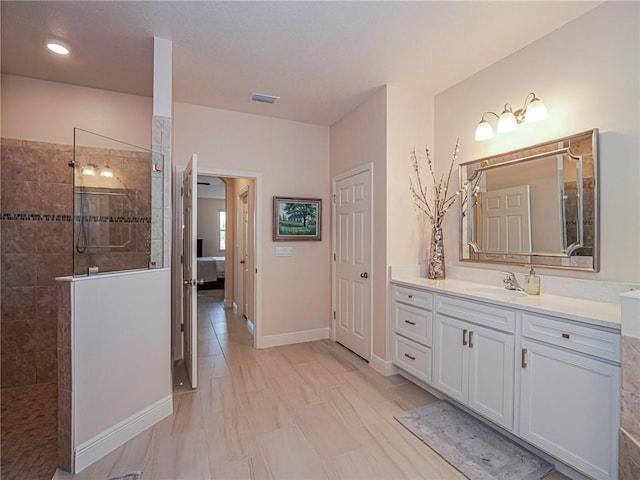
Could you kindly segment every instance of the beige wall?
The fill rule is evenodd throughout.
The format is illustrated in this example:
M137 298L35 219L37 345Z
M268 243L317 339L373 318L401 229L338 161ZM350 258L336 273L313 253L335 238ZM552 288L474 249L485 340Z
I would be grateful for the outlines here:
M386 356L386 296L386 165L386 88L383 87L374 93L371 97L332 126L331 135L330 174L331 178L365 164L373 163L373 222L372 226L373 242L373 250L372 254L373 270L371 278L373 283L373 336L372 353L381 357Z
M262 243L256 247L262 251L262 295L264 299L262 310L262 335L275 335L330 327L330 295L329 258L330 252L329 205L329 130L325 127L180 103L174 105L174 165L185 165L191 153L197 153L200 167L205 168L260 173L262 182L261 198L262 206ZM322 242L292 242L294 256L276 258L272 240L272 196L316 197L324 199Z
M595 127L600 129L600 157L601 269L600 273L570 272L548 269L544 274L626 282L640 282L640 250L637 246L640 235L640 191L637 187L640 180L640 4L633 2L608 2L583 16L436 96L435 105L435 139L438 154L445 153L459 135L461 139L460 162L467 161L588 130ZM546 104L550 117L544 122L520 126L516 131L482 142L474 142L474 133L483 111L499 111L506 101L519 106L529 91L534 91ZM447 261L458 265L458 227L456 214L445 220ZM501 268L478 264L478 268Z
M73 128L77 127L141 147L150 149L151 137L152 98L137 96L10 75L3 74L1 78L2 84L1 94L2 108L1 117L2 137L73 145Z
M198 198L197 207L197 238L203 240L203 256L225 256L225 251L219 250L219 210L226 210L225 203L225 199L202 198Z

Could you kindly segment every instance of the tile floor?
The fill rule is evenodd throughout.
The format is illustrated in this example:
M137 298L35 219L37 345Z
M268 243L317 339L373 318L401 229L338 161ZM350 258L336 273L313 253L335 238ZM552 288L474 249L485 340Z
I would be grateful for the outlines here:
M3 388L0 393L1 415L0 442L1 472L0 477L4 480L50 480L57 468L57 385L53 383L42 383L26 386Z
M55 479L103 479L136 471L143 471L143 480L160 479L312 479L319 478L352 479L461 479L465 478L393 419L394 414L436 400L432 396L399 376L383 377L371 369L366 362L337 344L328 340L255 351L245 320L222 308L221 297L210 292L199 296L198 312L199 344L199 388L194 391L186 387L183 377L176 376L173 414L75 476L62 472L56 474Z

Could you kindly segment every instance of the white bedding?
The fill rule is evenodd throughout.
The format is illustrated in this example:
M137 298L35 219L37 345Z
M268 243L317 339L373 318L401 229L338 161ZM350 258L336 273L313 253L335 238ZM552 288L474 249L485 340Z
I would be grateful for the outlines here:
M197 261L198 279L202 279L206 282L215 282L220 278L224 278L225 274L225 257L198 257Z

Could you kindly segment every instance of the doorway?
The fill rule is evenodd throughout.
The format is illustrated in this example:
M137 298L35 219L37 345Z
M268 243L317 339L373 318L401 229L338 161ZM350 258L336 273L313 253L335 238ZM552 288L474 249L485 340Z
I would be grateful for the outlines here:
M262 178L260 173L237 171L229 171L202 167L198 167L198 176L205 178L219 177L225 184L225 229L224 308L230 308L240 303L247 306L248 317L251 321L250 327L253 335L252 343L255 349L261 347L261 327L262 297L261 278L262 252L261 243L262 233L262 203L261 198ZM180 213L175 213L174 219L173 282L174 286L173 331L172 343L174 352L173 358L176 363L183 357L183 335L181 328L183 321L181 308L182 302L182 266L180 262L183 255L182 223ZM238 252L240 246L235 235L235 214L237 193L247 185L248 238L246 252L249 260L246 275L247 294L246 301L239 300L236 281L240 274L240 267ZM183 169L176 166L174 192L174 212L182 212L182 197L180 193ZM203 243L203 257L206 250Z

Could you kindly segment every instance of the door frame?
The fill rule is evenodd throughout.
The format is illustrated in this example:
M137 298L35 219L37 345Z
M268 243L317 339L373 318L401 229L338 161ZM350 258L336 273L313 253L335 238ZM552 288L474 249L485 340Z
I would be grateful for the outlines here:
M263 229L262 174L258 172L228 170L198 166L197 174L212 176L234 178L242 178L254 180L255 189L254 196L254 220L253 267L255 272L253 276L254 308L254 348L262 348L262 283ZM180 260L183 251L180 215L173 214L173 255L172 264L173 270L174 296L173 300L175 316L172 327L174 334L173 342L174 348L174 360L182 357L182 336L180 330L180 325L182 321L181 305L182 299L182 266ZM182 212L182 199L180 193L180 187L185 166L175 166L174 185L173 193L174 197L173 212Z
M370 188L370 222L371 232L369 245L370 251L369 261L370 263L366 270L370 273L369 289L370 305L370 329L369 347L370 357L367 361L371 362L374 356L373 347L373 333L374 329L373 320L373 288L376 276L373 268L374 228L374 163L367 163L350 170L337 175L332 178L332 217L331 221L332 233L331 269L332 293L331 307L332 311L331 318L331 326L330 339L335 342L336 340L337 285L336 276L336 260L335 260L337 240L336 234L337 230L336 225L336 191L338 182L352 176L364 173L368 173Z

